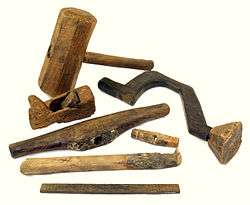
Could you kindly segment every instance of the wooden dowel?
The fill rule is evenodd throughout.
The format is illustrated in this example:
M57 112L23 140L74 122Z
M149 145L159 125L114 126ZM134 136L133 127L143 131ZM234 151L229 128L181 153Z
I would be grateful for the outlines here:
M29 158L24 161L21 165L20 170L23 174L28 175L34 175L47 174L69 172L99 171L122 170L129 170L152 169L161 169L173 167L178 166L181 162L181 156L179 152L176 152L172 154L148 153L131 154L111 155L89 156L76 156L66 157L44 158Z
M119 67L135 69L144 70L152 70L154 66L154 64L152 60L137 59L131 58L122 57L109 55L91 52L86 52L84 61L85 63L102 65L115 67Z
M133 129L131 133L131 137L138 140L151 144L160 146L173 147L175 148L178 147L179 142L179 138L166 135L156 132L147 131L139 129Z
M40 191L42 193L55 193L76 194L178 194L180 193L180 189L178 184L42 184Z

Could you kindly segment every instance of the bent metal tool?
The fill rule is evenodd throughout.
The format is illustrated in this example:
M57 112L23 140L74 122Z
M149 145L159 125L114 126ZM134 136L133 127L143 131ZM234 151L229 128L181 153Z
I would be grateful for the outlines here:
M16 158L19 157L31 154L36 153L54 150L76 150L83 151L105 145L110 143L114 140L120 135L126 131L134 127L149 121L157 119L165 116L169 113L170 109L168 105L163 103L161 104L133 109L119 112L96 118L92 119L69 126L62 129L33 138L19 142L9 145L9 147L12 157Z
M180 193L180 189L178 184L42 184L40 191L42 193L54 193L75 194L178 194Z
M39 86L43 91L53 97L68 91L74 88L81 66L82 62L96 64L111 66L137 69L144 70L150 70L154 67L153 61L149 60L127 58L115 56L100 54L86 51L88 44L97 21L93 15L85 11L74 8L65 8L60 11L50 45L46 55L39 79Z
M178 166L181 162L181 155L177 150L174 154L148 153L129 154L109 155L87 156L56 157L48 158L29 158L24 161L21 165L20 170L24 175L32 175L51 174L56 173L75 172L98 171L124 170L134 170L157 169L162 169L174 167Z
M158 72L154 71L149 71L141 74L136 77L124 85L107 78L104 78L99 81L98 86L102 91L127 103L131 105L134 105L140 96L146 91L151 88L158 87L165 87L179 93L182 99L186 116L187 124L189 133L203 140L207 140L209 146L217 158L221 162L219 163L225 164L230 161L239 149L241 143L242 133L242 122L234 122L218 126L212 128L207 125L200 103L192 87L189 86L172 79Z
M64 93L49 100L44 102L37 97L33 95L29 96L30 109L29 110L29 119L32 129L36 129L46 127L53 123L58 122L56 123L68 122L85 118L91 116L95 111L95 103L93 94L88 86L83 86L68 92Z

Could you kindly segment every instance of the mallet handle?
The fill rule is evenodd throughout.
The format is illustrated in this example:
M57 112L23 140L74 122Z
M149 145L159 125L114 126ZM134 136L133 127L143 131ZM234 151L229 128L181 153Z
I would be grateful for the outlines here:
M154 66L154 62L151 60L138 59L122 57L109 55L91 52L86 52L85 58L84 61L85 63L102 65L106 66L119 67L135 69L144 70L152 70Z

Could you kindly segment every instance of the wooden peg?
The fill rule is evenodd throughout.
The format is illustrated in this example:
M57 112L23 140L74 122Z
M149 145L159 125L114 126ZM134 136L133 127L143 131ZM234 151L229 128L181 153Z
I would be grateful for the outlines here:
M179 138L166 135L160 134L162 133L148 131L137 129L133 129L131 133L131 137L138 140L151 144L161 146L172 147L177 148L179 143Z

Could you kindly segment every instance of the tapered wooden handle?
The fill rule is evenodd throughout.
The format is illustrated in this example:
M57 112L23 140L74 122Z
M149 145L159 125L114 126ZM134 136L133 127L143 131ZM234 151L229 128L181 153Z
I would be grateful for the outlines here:
M26 175L32 175L47 174L67 172L74 172L97 171L124 170L129 170L152 169L161 169L173 167L178 166L181 162L181 156L179 152L176 152L172 154L148 153L131 154L111 155L89 156L56 157L54 158L29 158L25 160L22 164L20 168L21 172Z
M166 104L159 104L151 106L133 109L119 112L96 118L75 124L53 132L49 133L33 138L19 142L9 145L9 147L11 154L14 158L36 153L54 150L78 150L82 151L95 148L110 143L114 140L124 132L134 127L146 122L166 116L170 110L169 106Z

